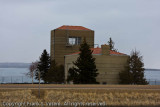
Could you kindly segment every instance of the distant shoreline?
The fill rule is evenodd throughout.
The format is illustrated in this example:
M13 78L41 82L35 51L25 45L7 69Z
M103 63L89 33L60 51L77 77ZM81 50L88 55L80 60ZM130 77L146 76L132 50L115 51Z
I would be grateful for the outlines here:
M147 71L160 71L160 69L144 69Z
M29 68L29 67L31 63L0 63L0 68Z
M30 68L28 67L0 67L1 68Z

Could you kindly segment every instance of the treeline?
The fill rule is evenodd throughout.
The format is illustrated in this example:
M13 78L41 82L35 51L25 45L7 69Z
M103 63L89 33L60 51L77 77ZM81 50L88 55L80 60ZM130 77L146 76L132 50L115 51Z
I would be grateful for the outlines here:
M39 59L39 61L32 62L32 63L29 68L29 73L28 71L27 75L32 78L32 85L33 83L33 78L36 78L34 79L41 81L39 80L43 80L45 84L46 83L57 83L55 84L59 83L57 84L62 83L64 83L64 67L63 65L59 65L54 61L56 60L51 60L51 59L47 51L45 50L44 50Z
M39 59L39 61L33 62L30 66L30 71L28 74L32 79L32 83L35 76L35 79L44 81L44 83L57 83L72 82L75 84L98 84L97 80L96 82L96 77L99 75L98 70L96 67L95 61L96 59L92 56L92 52L94 52L90 50L90 46L87 43L85 39L84 39L83 43L80 45L79 52L80 50L79 56L76 61L73 62L74 67L70 68L68 72L68 76L66 82L64 79L64 66L62 65L58 65L55 60L51 60L50 56L49 55L46 50L44 50ZM119 73L119 83L122 84L139 84L144 85L148 84L148 83L144 77L144 67L143 58L138 51L134 50L134 52L133 50L128 58L128 60L126 63L125 69ZM108 43L110 47L110 50L114 51L118 51L118 50L114 48L114 43L111 37Z
M144 70L143 56L141 56L140 52L136 50L132 50L130 56L129 56L127 61L126 66L124 66L125 69L119 73L119 84L134 84L141 85L145 85L149 84L146 80L146 78L144 76L144 72L145 68ZM108 42L108 43L110 46L110 50L112 50L116 51L118 50L114 48L114 43L112 39L110 38Z

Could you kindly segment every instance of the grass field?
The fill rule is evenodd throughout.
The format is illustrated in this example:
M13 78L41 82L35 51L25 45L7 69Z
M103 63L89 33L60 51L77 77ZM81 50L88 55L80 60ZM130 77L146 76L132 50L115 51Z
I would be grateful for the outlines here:
M51 106L55 107L59 105L62 106L62 105L75 107L75 105L86 105L92 106L94 105L99 106L101 105L112 106L159 106L160 104L160 90L156 90L148 89L149 90L143 89L80 89L76 88L78 89L41 89L40 92L40 98L38 93L38 89L0 89L0 100L1 106L12 104L18 105L21 102L26 105L30 106L32 105L33 106L37 104L42 105ZM115 87L123 87L119 85L118 85ZM131 87L133 86L129 86L127 87ZM123 86L126 87L128 86Z

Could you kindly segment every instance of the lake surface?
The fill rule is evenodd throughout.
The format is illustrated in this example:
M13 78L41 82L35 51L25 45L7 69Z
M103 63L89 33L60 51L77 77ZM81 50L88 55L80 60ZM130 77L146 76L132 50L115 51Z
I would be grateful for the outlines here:
M28 68L0 68L0 83L31 83L32 81L32 79L30 77L26 76L26 73L30 71L29 70ZM148 82L152 85L160 85L160 69L159 71L145 70L145 74L144 74L146 79L147 79ZM38 81L34 79L34 82L38 82Z
M0 83L32 83L32 79L30 77L26 76L26 73L30 72L29 71L29 69L27 68L0 68ZM34 79L34 82L38 82L38 81Z

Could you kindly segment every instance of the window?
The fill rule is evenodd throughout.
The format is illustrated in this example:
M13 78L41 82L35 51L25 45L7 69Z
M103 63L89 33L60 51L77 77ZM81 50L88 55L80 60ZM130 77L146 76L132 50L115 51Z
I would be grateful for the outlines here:
M70 37L69 40L69 45L75 45L76 43L76 38Z
M108 83L106 82L102 82L103 85L104 83L104 85Z
M79 37L69 37L68 40L68 45L79 45L81 42L81 38Z

